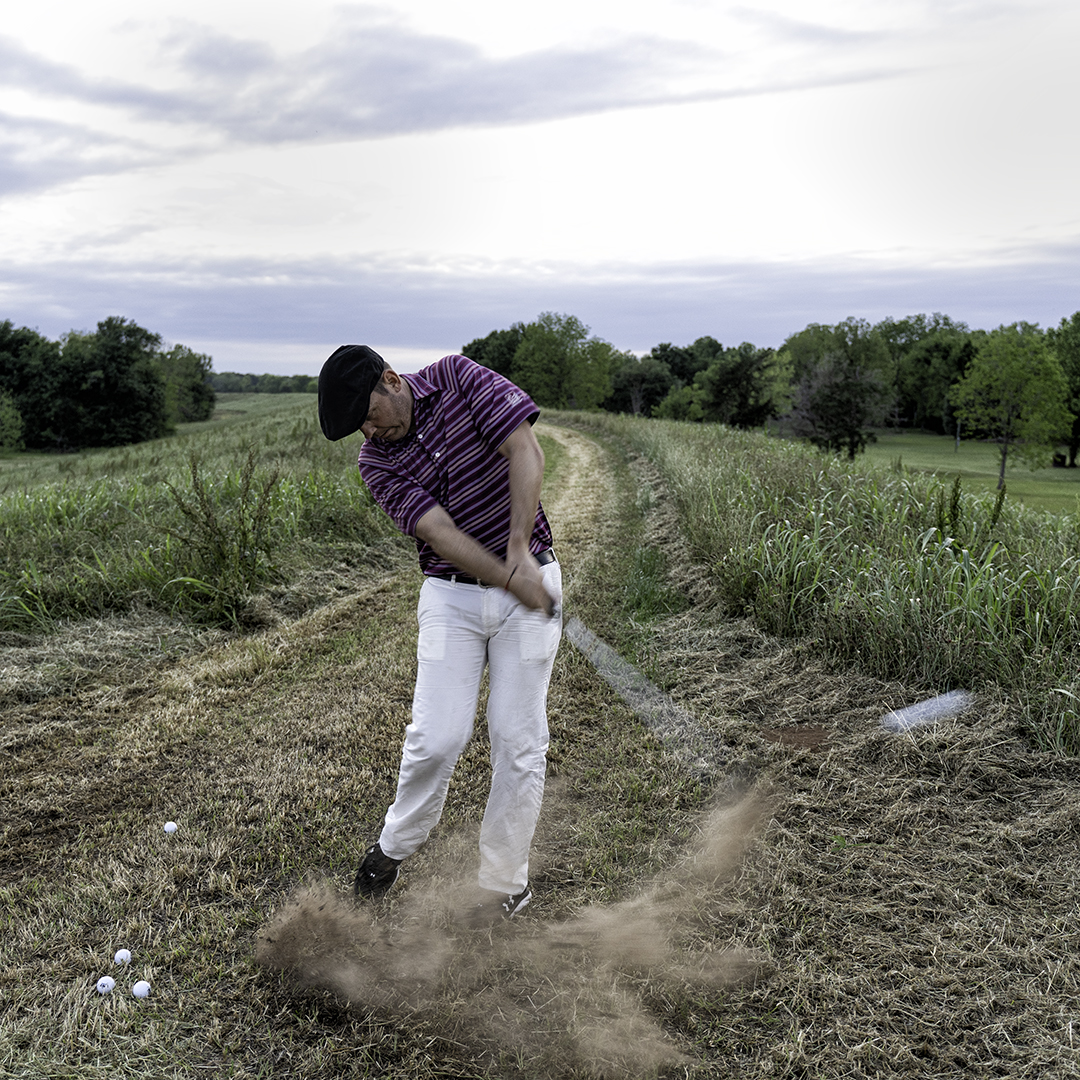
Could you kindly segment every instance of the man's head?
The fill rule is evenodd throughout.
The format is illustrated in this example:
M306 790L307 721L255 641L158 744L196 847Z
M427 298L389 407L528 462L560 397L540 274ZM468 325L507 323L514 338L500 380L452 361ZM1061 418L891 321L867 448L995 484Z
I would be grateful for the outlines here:
M319 376L318 393L318 405L320 422L324 435L335 442L361 429L367 418L372 393L390 366L375 351L364 345L342 345L325 362Z

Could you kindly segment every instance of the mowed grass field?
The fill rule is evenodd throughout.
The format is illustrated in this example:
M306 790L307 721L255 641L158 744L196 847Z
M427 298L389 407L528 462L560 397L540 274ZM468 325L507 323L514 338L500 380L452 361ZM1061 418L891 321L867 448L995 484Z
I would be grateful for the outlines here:
M884 466L899 464L904 467L936 474L949 479L960 474L964 485L969 491L988 492L996 491L1000 470L1000 452L997 446L984 442L961 440L959 444L951 437L911 431L879 431L876 441L867 447L865 457L871 462ZM1080 504L1080 469L1046 467L1032 470L1010 452L1004 480L1010 497L1034 509L1075 514Z
M310 401L259 402L152 446L33 463L0 494L0 510L35 573L6 571L0 736L0 1075L78 1077L859 1077L1080 1076L1077 892L1080 803L1069 711L1050 707L1076 647L1061 568L1072 525L915 477L863 471L741 433L568 414L545 417L546 495L564 571L566 610L644 671L701 730L696 759L661 739L565 640L552 682L550 780L532 866L536 899L519 920L478 936L456 917L468 895L488 775L483 720L457 771L442 824L383 905L355 906L348 893L357 862L391 799L414 671L417 575L408 543L397 542L350 482L356 448L319 439ZM881 730L884 712L960 685L976 693L972 710L902 737ZM134 576L108 546L113 540L146 569ZM130 996L136 977L152 982L145 1002ZM109 996L94 990L103 973L118 980ZM1005 538L1028 572L998 553ZM120 947L133 952L130 969L112 963ZM171 574L202 583L177 590ZM241 545L260 536L257 560ZM61 608L71 595L91 611Z

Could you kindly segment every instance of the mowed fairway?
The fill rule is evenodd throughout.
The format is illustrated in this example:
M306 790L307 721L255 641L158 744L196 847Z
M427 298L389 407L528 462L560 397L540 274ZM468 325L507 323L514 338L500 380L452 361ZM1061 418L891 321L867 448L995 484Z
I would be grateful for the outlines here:
M1000 471L1000 450L995 444L962 440L958 446L953 438L921 432L882 431L866 450L867 459L885 465L898 463L905 468L935 473L948 482L958 474L967 490L989 492L996 489ZM1005 481L1010 496L1026 505L1055 512L1076 513L1080 510L1080 469L1045 467L1032 470L1011 451L1007 461Z
M550 783L535 850L534 901L519 920L481 935L460 928L454 914L472 875L487 769L483 724L459 765L441 826L382 906L355 908L347 895L358 859L391 799L413 680L418 573L401 546L352 576L345 594L249 634L202 631L149 612L60 625L53 634L5 636L0 724L0 1077L722 1077L1063 1077L1080 1075L1080 878L1080 767L1075 759L1034 749L1013 696L982 687L970 712L905 737L882 732L881 715L930 693L829 661L817 640L773 637L718 604L710 565L697 558L661 470L612 432L549 424L540 429L550 468L544 491L565 573L566 610L636 663L709 733L715 756L689 764L658 740L565 640L551 687ZM130 996L136 978L152 982L149 1000ZM107 997L94 990L103 973L118 981ZM130 969L112 964L120 947L133 952Z

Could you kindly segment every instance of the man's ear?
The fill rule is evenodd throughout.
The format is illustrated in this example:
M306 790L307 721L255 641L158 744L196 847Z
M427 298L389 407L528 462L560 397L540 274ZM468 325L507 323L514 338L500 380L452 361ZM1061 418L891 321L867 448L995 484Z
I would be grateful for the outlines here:
M382 374L381 379L387 390L395 392L401 388L401 379L399 375L391 369L386 369Z

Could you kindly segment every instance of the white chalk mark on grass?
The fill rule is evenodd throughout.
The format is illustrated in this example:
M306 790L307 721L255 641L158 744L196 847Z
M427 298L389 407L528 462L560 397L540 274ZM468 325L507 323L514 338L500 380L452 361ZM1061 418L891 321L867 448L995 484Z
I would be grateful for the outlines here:
M934 723L938 720L956 715L964 711L974 703L974 694L965 690L956 690L898 710L894 710L883 716L881 722L884 729L893 733L904 733Z
M600 639L575 617L568 620L564 628L564 636L589 660L604 679L679 760L697 771L713 772L726 762L729 751L704 730L698 720L650 682L641 672Z

